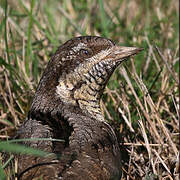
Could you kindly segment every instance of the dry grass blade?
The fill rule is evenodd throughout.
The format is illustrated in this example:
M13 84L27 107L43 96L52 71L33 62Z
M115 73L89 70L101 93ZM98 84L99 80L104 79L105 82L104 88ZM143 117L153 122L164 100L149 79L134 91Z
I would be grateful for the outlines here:
M175 100L174 96L171 94L172 99L174 104L175 110L176 108L176 113L178 117L179 120L179 104L176 103ZM178 128L179 126L179 121L177 119L176 123L177 121Z
M146 148L148 152L149 158L150 161L153 169L153 173L156 174L157 174L157 171L156 171L152 157L151 150L148 139L145 129L145 128L143 124L142 119L140 119L139 122L139 124L141 131L142 134L144 139ZM138 111L138 112L141 118L141 116L139 110Z
M138 146L146 146L146 144L144 143L123 143L124 146L135 146L133 147ZM149 144L150 148L151 146L154 147L163 147L163 146L167 147L169 145L167 144L162 144L164 145L158 144Z
M156 46L155 47L159 55L165 64L168 70L178 85L179 83L179 82L178 78L175 73L174 71L173 73L173 71L168 63L168 62L161 52L159 48Z
M5 102L9 109L9 110L11 113L14 120L15 125L19 124L19 122L14 109L13 107L8 100L6 95L6 91L5 93L2 87L1 82L0 84L0 91Z
M135 132L132 126L130 121L129 121L120 107L119 106L118 110L122 116L122 117L125 121L128 126L132 132Z
M71 16L69 16L67 12L61 7L59 6L58 8L60 12L61 12L63 16L67 18L71 25L81 34L82 34L82 32L78 26L76 25L78 24L75 24Z
M146 101L151 109L152 117L153 120L155 118L159 124L163 131L163 132L169 141L175 154L176 156L178 152L178 151L175 144L173 142L170 136L170 134L168 130L165 126L161 118L160 117L160 116L152 99L150 96L148 91L145 85L142 80L142 78L141 80L137 74L133 61L132 60L133 74L136 76L134 77L139 87L143 93L146 100Z
M172 175L169 169L166 165L166 164L159 155L157 151L154 149L152 149L152 150L158 158L164 167L168 172L171 176Z
M27 37L24 32L18 25L16 22L9 17L7 18L7 22L9 22L19 34L21 36L25 39L27 39ZM4 14L4 10L0 7L0 14Z
M134 89L130 80L124 67L123 66L120 70L129 86L137 102L137 103L140 107L144 115L148 121L157 139L157 142L161 142L159 143L163 144L163 141L158 133L158 132L154 123L152 123L151 118L147 112L145 110L141 102Z
M144 37L149 47L149 50L153 57L153 61L154 61L157 67L158 71L162 70L161 69L157 59L155 55L153 50L153 46L151 45L147 36L147 35ZM147 62L146 60L145 73L147 71L148 65L150 60L148 60Z

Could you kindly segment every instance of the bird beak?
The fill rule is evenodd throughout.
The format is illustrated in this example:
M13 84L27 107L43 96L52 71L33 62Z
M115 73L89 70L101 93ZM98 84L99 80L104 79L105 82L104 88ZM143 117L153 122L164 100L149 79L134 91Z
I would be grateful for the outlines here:
M110 52L107 56L106 58L109 58L113 60L114 61L123 61L124 59L136 54L138 54L141 50L142 52L143 48L131 47L127 47L116 46L112 47L112 48Z

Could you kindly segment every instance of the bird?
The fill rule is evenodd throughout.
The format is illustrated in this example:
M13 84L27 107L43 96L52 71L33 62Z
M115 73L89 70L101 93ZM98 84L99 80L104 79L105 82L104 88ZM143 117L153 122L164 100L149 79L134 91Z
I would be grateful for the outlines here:
M37 140L23 142L24 145L51 153L52 155L45 157L36 157L28 155L17 155L18 167L16 178L24 180L35 179L54 180L58 179L67 180L101 180L120 179L122 173L121 166L121 157L120 150L115 132L104 117L100 105L100 100L109 79L116 68L126 59L131 56L135 55L140 52L143 48L133 47L125 47L116 45L112 40L103 37L95 36L81 36L70 39L59 47L55 53L51 58L40 80L27 117L18 130L16 136L17 139L42 138L61 139L65 141L61 142L48 140L50 141Z

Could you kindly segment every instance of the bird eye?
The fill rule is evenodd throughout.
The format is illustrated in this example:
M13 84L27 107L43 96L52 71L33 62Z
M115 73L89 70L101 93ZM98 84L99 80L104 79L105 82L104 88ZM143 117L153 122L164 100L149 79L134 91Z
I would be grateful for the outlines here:
M89 56L90 54L90 52L89 51L85 49L81 49L80 51L80 55L85 56Z

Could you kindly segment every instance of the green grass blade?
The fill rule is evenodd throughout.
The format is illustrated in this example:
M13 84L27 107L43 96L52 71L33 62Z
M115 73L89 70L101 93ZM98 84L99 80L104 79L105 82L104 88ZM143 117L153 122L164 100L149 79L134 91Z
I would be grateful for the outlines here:
M8 140L9 143L23 142L30 141L53 141L62 142L66 142L64 140L60 139L45 138L44 138L28 138L24 139L18 139Z
M29 65L33 58L32 56L33 56L32 52L31 37L31 33L33 21L32 12L33 14L33 9L35 2L36 1L32 0L31 3L31 8L29 14L29 24L27 34L28 39L27 42L26 58L25 68L26 70L26 72L29 76L30 74Z
M6 180L6 176L2 166L1 160L0 162L0 180Z
M108 22L106 17L103 3L103 0L99 0L100 12L100 16L101 20L102 30L103 30L102 33L104 37L108 37L108 28L107 24L108 26L107 22Z
M27 147L26 146L13 143L10 143L6 141L7 142L1 142L0 145L0 151L3 151L11 153L24 154L32 155L36 156L41 157L47 156L49 153L44 151L38 150L33 148Z
M5 2L5 29L4 33L5 41L6 50L8 61L9 63L10 61L9 49L8 45L7 32L7 9L8 5L7 4L7 0Z
M6 168L11 161L12 160L14 159L14 155L11 155L8 159L8 161L7 159L5 163L4 161L4 164L2 166L3 169Z

